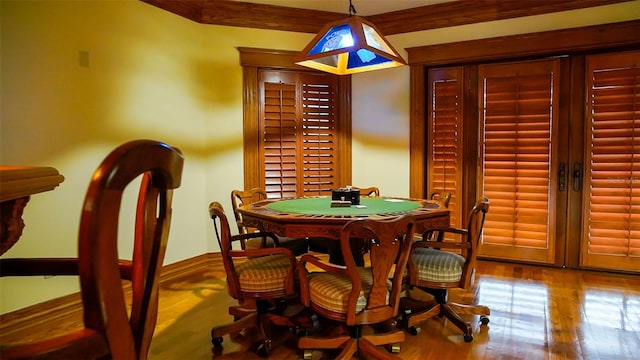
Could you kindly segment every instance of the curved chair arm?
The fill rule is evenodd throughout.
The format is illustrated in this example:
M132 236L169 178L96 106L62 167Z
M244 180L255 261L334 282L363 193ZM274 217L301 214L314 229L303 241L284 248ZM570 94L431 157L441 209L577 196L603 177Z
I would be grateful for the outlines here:
M470 244L466 242L450 242L424 241L420 241L416 242L412 245L412 249L419 248L426 248L447 249L470 249Z
M261 247L264 248L266 247L266 239L269 238L273 241L275 247L279 247L280 243L278 238L275 234L268 232L256 232L252 233L248 233L233 235L231 237L231 241L237 241L242 240L242 244L245 240L262 237L262 242Z
M438 228L430 229L426 231L422 234L422 241L431 242L442 242L444 238L444 233L452 233L461 235L466 236L468 235L468 229L448 228Z
M347 275L346 267L327 263L321 260L315 256L310 254L304 254L298 261L297 267L300 290L300 300L303 305L307 307L310 306L310 298L307 275L308 273L306 266L309 263L329 273Z
M285 248L280 247L278 248L261 248L257 249L237 250L231 250L228 255L233 258L242 257L252 258L257 257L272 255L280 254L287 255L295 264L295 257L292 251Z
M68 275L78 275L78 258L12 258L10 259L0 259L0 276L25 276Z
M346 274L346 267L325 262L313 255L309 254L305 254L300 258L299 263L299 269L306 271L306 266L305 268L306 263L310 263L318 267L324 271L331 273L338 274Z

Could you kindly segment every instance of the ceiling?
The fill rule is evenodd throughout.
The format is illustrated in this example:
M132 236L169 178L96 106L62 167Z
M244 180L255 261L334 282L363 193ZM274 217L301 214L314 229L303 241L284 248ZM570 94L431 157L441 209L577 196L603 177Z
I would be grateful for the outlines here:
M351 0L351 3L357 11L357 15L364 16L368 16L408 9L454 1L456 0ZM347 14L349 13L349 0L232 0L251 3L303 9L315 10Z

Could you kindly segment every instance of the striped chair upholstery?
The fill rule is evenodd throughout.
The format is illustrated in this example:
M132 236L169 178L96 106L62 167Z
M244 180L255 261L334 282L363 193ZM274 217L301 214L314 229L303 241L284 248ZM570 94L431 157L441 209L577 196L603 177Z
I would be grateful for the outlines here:
M282 254L275 254L277 255L266 256L250 259L245 262L238 263L235 267L236 273L238 278L241 291L248 292L257 292L284 291L286 281L291 263L288 257Z
M349 279L345 276L320 272L308 275L310 297L311 301L321 307L334 312L345 314L347 311L347 304L352 285ZM362 287L356 305L356 312L358 313L366 307L368 295L373 285L373 276L370 268L366 268L362 267L357 269L361 282ZM391 281L387 284L391 289Z
M442 251L431 248L415 248L411 255L411 258L415 265L417 270L419 281L447 282L458 282L462 276L463 266L465 262L465 258L461 255L450 252Z

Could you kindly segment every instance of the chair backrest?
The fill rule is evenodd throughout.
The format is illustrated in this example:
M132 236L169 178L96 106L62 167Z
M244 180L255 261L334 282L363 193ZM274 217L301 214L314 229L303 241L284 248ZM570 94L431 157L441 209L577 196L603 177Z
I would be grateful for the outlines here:
M355 220L346 224L341 231L341 250L343 254L347 271L353 285L350 296L346 320L347 325L373 323L392 318L397 314L403 277L411 247L414 229L414 219L410 215L386 220ZM356 301L362 287L357 267L352 254L350 243L350 238L363 238L370 242L370 259L373 278L373 286L368 299L366 309L356 314ZM392 272L391 288L389 288L389 277Z
M379 188L375 187L364 187L366 188L360 187L356 187L359 189L360 195L360 196L375 197L379 197L380 195L380 193Z
M81 214L78 242L78 259L24 259L40 273L56 273L70 275L73 265L61 271L56 260L72 265L77 264L77 273L80 279L84 325L84 329L70 334L26 344L3 344L2 359L43 357L50 358L89 358L146 359L156 323L158 306L158 281L167 243L171 217L172 191L180 186L184 158L179 150L160 142L148 140L137 140L123 144L111 152L96 169L87 190ZM118 252L118 228L123 192L130 183L141 176L134 230L134 247L131 260L120 260ZM131 281L131 310L129 314L122 284L123 278Z
M241 296L239 281L235 275L236 273L233 261L232 261L230 253L233 248L233 238L230 231L230 227L228 219L221 204L215 201L210 203L209 208L209 213L214 225L214 230L220 247L223 264L227 277L228 291L231 296L236 299L240 299L242 295Z
M111 350L111 357L121 359L130 358L145 359L155 327L158 303L158 283L167 243L171 219L172 191L180 186L184 159L180 150L160 142L148 140L137 140L125 144L117 148L107 156L95 172L87 191L81 216L79 236L79 269L83 301L85 326L106 333ZM130 270L132 289L132 310L128 319L121 279L117 246L120 205L125 187L140 175L143 175L138 196L134 235L134 246Z
M441 203L444 208L448 208L451 198L452 195L451 192L441 192L435 191L431 193L430 198L432 200L436 200L441 202Z
M263 190L259 188L253 188L246 190L232 190L231 195L231 200L237 227L240 234L244 234L257 231L255 228L249 228L245 227L242 223L242 217L240 213L235 210L243 205L248 204L267 199L267 193Z
M448 208L452 196L451 192L443 192L435 191L430 194L430 199L433 200L439 201L442 207ZM445 232L435 232L434 231L432 241L444 241Z
M467 288L469 285L473 276L480 238L481 237L485 220L486 214L489 210L490 202L488 198L484 197L477 200L470 212L467 220L466 235L466 241L468 244L467 248L462 250L462 254L466 260L463 268L463 272L461 280L460 287Z

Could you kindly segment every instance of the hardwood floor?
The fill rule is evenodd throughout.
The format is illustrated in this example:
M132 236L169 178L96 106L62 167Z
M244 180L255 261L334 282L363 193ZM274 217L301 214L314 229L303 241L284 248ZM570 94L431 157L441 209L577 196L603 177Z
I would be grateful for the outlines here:
M407 335L399 357L405 359L640 359L640 276L581 271L479 261L475 285L467 292L451 292L450 299L469 303L476 302L489 306L491 310L489 326L480 326L477 317L473 318L474 341L465 344L460 333L443 319L436 317L424 323L418 336ZM252 332L224 338L224 353L219 356L212 356L209 334L211 326L232 320L227 314L227 307L235 302L227 295L223 269L219 255L207 255L170 267L163 274L158 322L150 352L150 359L259 359L251 347ZM76 295L66 299L0 316L0 343L25 340L67 331L81 326L81 309ZM275 337L270 359L299 359L301 354L296 350L294 334L282 328ZM314 359L331 359L334 354L315 351Z

